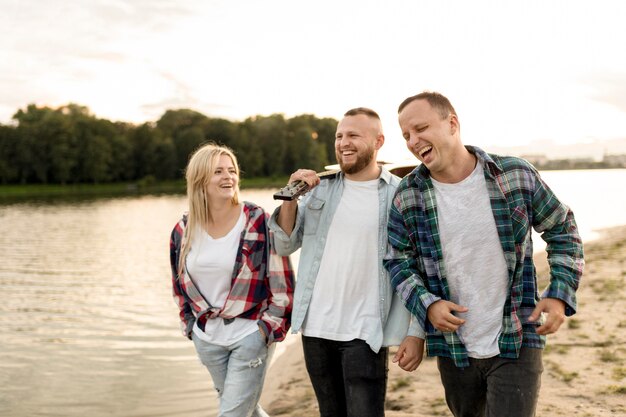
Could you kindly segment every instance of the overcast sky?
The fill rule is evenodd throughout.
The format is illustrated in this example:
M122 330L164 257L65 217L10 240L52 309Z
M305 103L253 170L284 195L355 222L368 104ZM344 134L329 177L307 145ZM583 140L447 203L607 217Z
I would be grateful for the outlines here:
M166 109L191 108L208 116L242 120L251 115L281 113L288 117L304 113L340 118L347 109L359 106L373 107L382 117L387 139L383 154L399 156L405 152L396 119L397 105L406 97L429 89L448 95L460 117L463 142L483 146L513 146L546 141L573 144L626 137L626 1L565 1L417 1L360 1L124 0L0 0L0 123L8 123L15 112L29 104L60 106L71 102L87 106L96 116L112 120L135 122L156 121Z

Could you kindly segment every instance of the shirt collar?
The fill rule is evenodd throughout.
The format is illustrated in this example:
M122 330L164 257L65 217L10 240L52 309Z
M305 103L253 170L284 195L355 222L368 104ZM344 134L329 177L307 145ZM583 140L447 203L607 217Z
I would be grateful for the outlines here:
M383 181L388 184L390 184L391 183L393 178L393 174L387 170L384 166L380 166L381 170L379 177L378 176L379 181ZM345 175L343 171L339 171L338 174L339 178L341 178L341 180L345 179Z
M502 168L491 156L481 149L477 147L468 145L466 148L468 151L476 156L481 164L485 167L488 172L492 177L499 174L503 172Z
M487 170L492 176L496 175L502 172L502 168L497 164L491 156L481 149L475 146L466 145L466 148L469 152L476 156L479 161ZM427 180L430 176L430 172L427 167L422 163L415 172L415 181L419 183Z
M386 168L381 166L381 172L379 178L379 180L381 180L388 184L390 184L392 180L393 176Z

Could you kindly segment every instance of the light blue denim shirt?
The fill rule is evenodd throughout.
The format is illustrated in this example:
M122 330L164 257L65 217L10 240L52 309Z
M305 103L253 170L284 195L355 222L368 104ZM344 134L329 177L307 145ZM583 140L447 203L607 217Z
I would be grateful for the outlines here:
M305 319L314 288L332 219L341 199L344 186L344 175L340 172L336 177L322 180L320 184L299 201L296 222L292 232L289 237L276 222L280 207L275 210L271 217L269 226L273 232L273 245L279 255L288 255L301 248L294 298L292 317L292 332L296 333L300 330ZM411 316L391 286L389 275L382 262L388 248L387 227L388 213L396 189L400 179L383 168L379 177L378 195L379 199L378 245L379 313L383 331L372 335L366 341L373 351L378 352L382 346L398 346L407 335L424 339L425 335L417 320L411 320Z

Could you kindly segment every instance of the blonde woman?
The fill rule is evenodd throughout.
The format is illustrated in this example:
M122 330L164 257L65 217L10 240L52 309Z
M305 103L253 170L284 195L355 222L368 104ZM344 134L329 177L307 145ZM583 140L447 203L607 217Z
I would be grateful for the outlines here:
M193 341L199 357L210 373L219 398L219 417L258 417L267 415L258 404L267 365L274 342L283 340L289 328L293 297L293 271L288 257L278 256L269 245L268 214L260 207L252 203L239 201L239 169L236 158L230 149L212 144L207 144L198 149L192 156L186 168L187 196L190 209L176 225L171 233L170 250L174 299L180 310L181 327L184 335Z

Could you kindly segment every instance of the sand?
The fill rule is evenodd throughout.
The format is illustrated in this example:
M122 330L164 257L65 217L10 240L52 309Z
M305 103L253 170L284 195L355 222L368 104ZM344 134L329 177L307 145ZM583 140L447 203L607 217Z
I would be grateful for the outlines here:
M543 356L544 370L536 416L626 416L626 289L626 226L606 230L601 238L585 245L586 268L578 292L578 313L565 322L557 333L548 337L548 345ZM305 369L299 335L291 335L286 349L269 368L261 403L271 416L304 417L319 415L316 399ZM385 416L393 417L416 416L451 416L444 399L444 394L434 358L426 358L415 372L407 373L390 361L390 367ZM544 254L537 254L536 259L538 274L547 283L548 269ZM390 356L396 351L392 347Z

